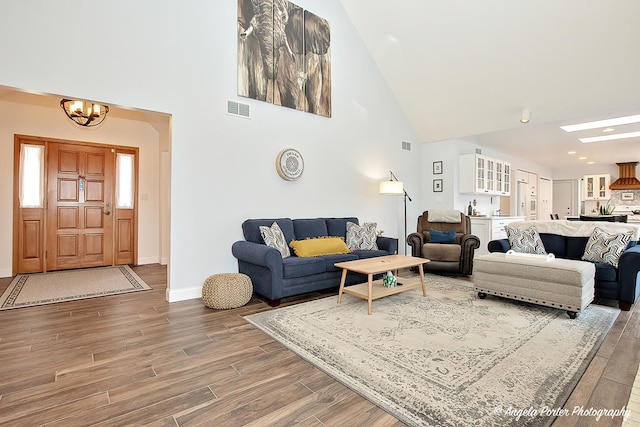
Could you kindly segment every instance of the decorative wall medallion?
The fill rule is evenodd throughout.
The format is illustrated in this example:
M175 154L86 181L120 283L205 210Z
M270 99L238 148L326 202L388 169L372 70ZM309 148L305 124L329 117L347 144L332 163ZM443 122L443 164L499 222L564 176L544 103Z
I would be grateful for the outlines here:
M294 149L288 148L280 151L277 156L276 161L276 169L279 175L282 179L290 181L297 180L302 175L304 168L304 161L300 153Z

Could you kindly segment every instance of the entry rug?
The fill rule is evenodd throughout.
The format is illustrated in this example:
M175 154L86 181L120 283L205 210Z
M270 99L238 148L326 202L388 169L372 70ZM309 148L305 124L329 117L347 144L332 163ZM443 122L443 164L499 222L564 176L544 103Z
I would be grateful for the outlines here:
M427 275L427 298L416 289L373 301L372 315L367 315L367 301L346 294L339 305L335 296L247 316L247 320L308 361L407 424L414 426L549 426L578 382L619 313L617 308L590 305L573 321L561 310L493 297L478 299L469 281L432 275ZM527 411L534 416L518 416Z
M110 267L103 267L17 275L0 298L0 310L2 310L61 302L147 290L151 289L128 265Z

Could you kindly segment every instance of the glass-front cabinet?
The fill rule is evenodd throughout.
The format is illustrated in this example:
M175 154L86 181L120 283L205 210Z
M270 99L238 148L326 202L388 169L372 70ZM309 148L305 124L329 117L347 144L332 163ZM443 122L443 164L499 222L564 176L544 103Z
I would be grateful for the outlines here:
M497 160L496 163L496 187L495 185L496 194L506 196L510 195L510 182L511 172L510 163L503 161Z
M483 192L486 190L487 180L487 162L485 157L480 156L476 156L476 170L475 177L476 175L475 188L475 192Z
M511 171L510 164L501 160L479 154L466 154L460 156L460 193L496 195L510 195L510 185Z
M608 200L611 196L611 191L609 187L611 183L611 174L602 174L600 175L585 175L583 180L584 186L584 200Z
M486 175L487 177L485 191L491 194L495 194L496 182L496 160L492 158L485 158L486 170Z

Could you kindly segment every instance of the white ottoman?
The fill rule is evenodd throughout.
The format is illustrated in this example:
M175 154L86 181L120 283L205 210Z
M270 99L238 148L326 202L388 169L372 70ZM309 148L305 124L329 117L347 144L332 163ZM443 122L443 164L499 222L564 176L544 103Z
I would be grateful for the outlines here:
M590 262L556 258L548 262L542 257L531 257L512 255L508 255L504 253L491 253L474 258L473 281L479 298L484 298L488 294L566 310L570 318L575 318L578 313L592 302L594 297L595 265Z

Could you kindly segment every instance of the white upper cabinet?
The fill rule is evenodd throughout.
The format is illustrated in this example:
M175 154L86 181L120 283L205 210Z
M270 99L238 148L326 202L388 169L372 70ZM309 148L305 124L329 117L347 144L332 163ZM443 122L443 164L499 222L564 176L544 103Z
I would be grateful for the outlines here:
M611 174L602 174L600 175L584 175L584 200L607 200L611 198L611 191L609 187L611 183Z
M511 168L509 163L501 160L479 154L467 154L460 156L460 193L495 195L510 195L510 180Z
M495 188L498 195L509 196L510 192L511 167L510 163L500 160L496 160L496 184Z

